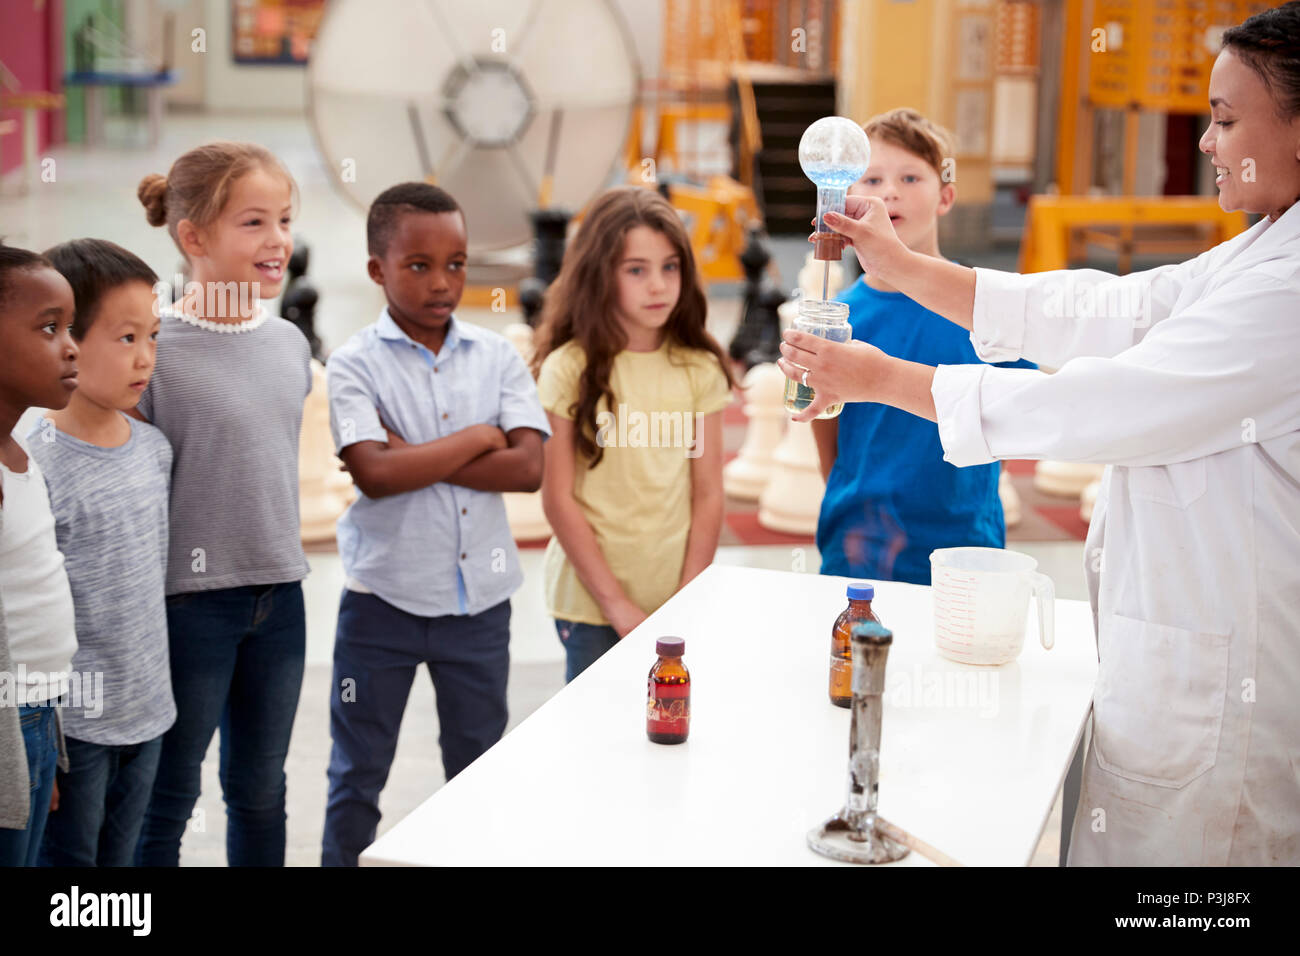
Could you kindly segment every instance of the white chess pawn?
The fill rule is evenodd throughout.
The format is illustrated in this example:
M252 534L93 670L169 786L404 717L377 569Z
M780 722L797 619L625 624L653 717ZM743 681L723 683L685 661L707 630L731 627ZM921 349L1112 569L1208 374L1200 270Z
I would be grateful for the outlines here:
M325 368L319 361L311 359L312 389L304 406L300 439L299 466L301 538L304 543L317 543L333 540L336 532L336 522L354 496L355 491L349 473L341 470L334 449L330 428L329 404Z
M823 279L826 274L826 261L814 259L814 252L810 250L806 256L805 263L798 273L797 280L798 287L805 298L821 300ZM829 265L827 284L826 300L833 300L843 287L844 279L844 270L839 261L832 261Z
M534 329L525 323L510 323L502 329L502 335L516 348L526 365L531 365L534 351Z
M515 541L529 541L549 539L553 532L545 516L542 504L542 496L540 490L536 492L508 492L503 494L508 524ZM534 329L523 323L512 323L503 328L502 333L514 346L526 364L531 363L534 350Z
M748 424L743 444L737 457L724 467L723 475L724 491L728 496L747 501L757 501L768 482L775 464L773 455L785 429L787 417L783 402L786 377L774 363L762 363L751 368L742 382Z
M1022 515L1020 498L1012 480L1010 473L1002 468L999 479L998 491L1004 514L1005 527L1009 529L1019 524Z
M1100 478L1105 466L1100 464L1075 463L1043 460L1037 463L1035 470L1034 487L1043 493L1066 498L1079 498L1088 484Z
M1091 522L1096 502L1101 486L1101 479L1099 478L1088 484L1081 494L1081 501L1080 516L1083 521L1089 523Z
M811 424L790 421L784 438L774 453L774 465L770 479L759 499L758 523L764 528L790 534L815 534L825 486L820 470L818 452Z

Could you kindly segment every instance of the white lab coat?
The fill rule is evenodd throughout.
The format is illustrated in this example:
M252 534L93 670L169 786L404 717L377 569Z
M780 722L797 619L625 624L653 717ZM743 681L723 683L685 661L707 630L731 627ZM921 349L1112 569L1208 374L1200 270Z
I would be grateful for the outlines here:
M932 388L946 460L960 466L1017 458L1107 463L1086 546L1085 564L1100 654L1091 739L1070 844L1069 864L1196 865L1300 865L1300 202L1272 223L1266 218L1238 236L1189 261L1119 278L1090 269L1020 275L977 269L972 342L985 362L1024 358L1058 369L1055 374L977 365L939 367Z

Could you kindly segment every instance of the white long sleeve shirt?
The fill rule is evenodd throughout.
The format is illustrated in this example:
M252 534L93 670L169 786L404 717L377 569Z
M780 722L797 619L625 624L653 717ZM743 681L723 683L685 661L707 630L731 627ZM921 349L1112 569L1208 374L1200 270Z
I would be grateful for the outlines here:
M1163 865L1300 864L1300 406L1300 202L1274 223L1267 219L1190 261L1119 278L1090 269L1018 275L977 268L972 341L985 362L1024 358L1059 369L1055 374L981 366L940 366L931 387L946 461L961 466L1014 457L1107 463L1086 547L1085 566L1098 637L1099 665L1091 738L1069 863Z

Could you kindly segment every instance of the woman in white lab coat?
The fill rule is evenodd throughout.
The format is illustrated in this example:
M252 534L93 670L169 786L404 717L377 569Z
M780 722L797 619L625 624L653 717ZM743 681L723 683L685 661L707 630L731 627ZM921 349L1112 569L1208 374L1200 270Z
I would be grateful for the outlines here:
M937 422L947 462L962 466L1019 458L1106 463L1107 467L1086 546L1085 567L1098 635L1099 663L1091 739L1070 844L1069 864L1298 865L1300 850L1300 3L1290 2L1226 31L1209 83L1212 120L1199 145L1216 166L1221 208L1264 214L1255 226L1190 261L1120 278L1088 269L1021 275L969 268L911 252L898 241L888 220L889 198L851 199L847 216L828 223L850 240L865 270L966 329L985 363L1025 358L1059 370L1053 374L980 365L929 367L892 358L864 342L837 344L794 331L786 333L781 370L815 388L816 402L796 418L808 421L833 401L887 403Z

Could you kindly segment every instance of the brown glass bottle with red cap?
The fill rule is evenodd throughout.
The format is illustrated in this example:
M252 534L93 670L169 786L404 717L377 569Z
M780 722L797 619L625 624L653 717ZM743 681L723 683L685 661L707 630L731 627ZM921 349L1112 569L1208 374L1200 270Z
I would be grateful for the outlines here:
M852 629L857 624L869 621L881 622L873 612L874 586L865 582L852 582L847 587L848 605L835 621L832 633L830 660L829 694L832 704L849 709L853 701L852 684Z
M660 656L649 672L647 708L647 735L652 742L667 744L682 743L688 738L690 718L690 675L682 660L685 647L684 639L677 637L664 637L656 641L656 652Z

